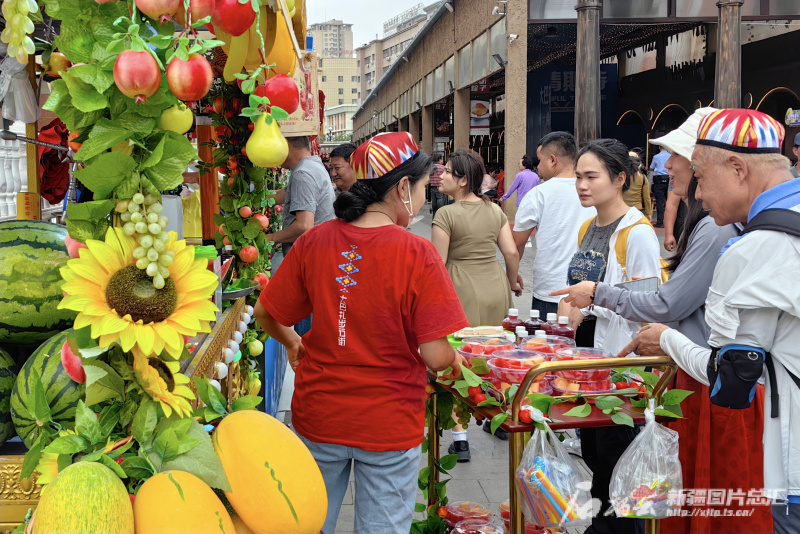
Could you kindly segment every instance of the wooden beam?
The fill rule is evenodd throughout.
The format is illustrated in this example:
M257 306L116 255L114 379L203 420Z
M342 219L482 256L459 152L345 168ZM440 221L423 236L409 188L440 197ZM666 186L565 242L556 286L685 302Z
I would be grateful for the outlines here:
M220 213L219 202L219 191L218 172L216 167L212 167L210 172L200 171L200 188L202 231L203 244L212 244L217 227L213 220L215 215ZM210 117L197 117L197 129L198 153L199 159L205 163L214 163L213 148L208 144L212 142L212 126Z
M719 0L717 4L719 11L717 45L714 107L721 108L736 108L741 107L741 8L744 0Z
M40 185L38 163L38 146L31 143L25 143L26 151L26 165L27 193L17 193L17 219L41 220L41 208ZM35 96L37 93L37 82L34 58L30 56L26 69ZM37 139L39 134L36 121L26 124L26 132L25 136L31 139Z
M601 98L600 89L600 20L602 8L602 0L579 0L575 7L577 14L576 84L575 107L575 135L578 144L600 137Z

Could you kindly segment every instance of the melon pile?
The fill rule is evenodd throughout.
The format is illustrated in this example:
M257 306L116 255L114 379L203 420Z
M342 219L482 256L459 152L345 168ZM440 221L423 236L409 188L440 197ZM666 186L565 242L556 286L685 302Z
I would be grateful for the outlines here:
M224 493L235 512L233 518L213 490L192 473L176 470L160 472L148 479L139 489L135 497L128 495L122 482L108 467L94 462L78 462L63 469L49 485L29 526L33 534L53 534L57 533L88 534L104 532L124 534L319 534L327 515L327 494L322 476L311 454L299 438L283 424L264 413L248 410L233 413L223 420L212 435L213 445L223 465L231 490Z

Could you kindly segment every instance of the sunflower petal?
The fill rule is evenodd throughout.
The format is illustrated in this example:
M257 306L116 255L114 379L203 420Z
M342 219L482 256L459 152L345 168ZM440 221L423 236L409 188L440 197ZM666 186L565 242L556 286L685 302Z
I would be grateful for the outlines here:
M136 344L136 336L135 325L129 323L128 327L120 332L120 343L123 351L130 351Z
M180 385L176 385L173 390L173 395L180 396L189 399L194 399L195 395L191 389L186 386Z
M154 332L151 325L137 325L135 331L138 345L145 354L153 354L154 338Z

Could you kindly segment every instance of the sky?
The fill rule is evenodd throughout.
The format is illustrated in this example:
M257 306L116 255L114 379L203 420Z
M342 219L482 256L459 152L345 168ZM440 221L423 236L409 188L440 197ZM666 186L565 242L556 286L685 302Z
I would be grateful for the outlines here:
M420 3L429 4L433 0L307 0L307 17L309 25L326 21L332 19L339 19L347 23L353 24L354 44L355 49L374 39L376 33L382 36L383 30L383 22Z

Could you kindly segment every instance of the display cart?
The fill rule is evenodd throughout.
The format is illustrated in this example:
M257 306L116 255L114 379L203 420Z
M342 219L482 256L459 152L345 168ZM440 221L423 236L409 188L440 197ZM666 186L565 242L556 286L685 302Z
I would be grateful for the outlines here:
M608 369L630 367L633 362L639 367L650 367L662 369L662 375L653 392L657 403L677 372L677 366L669 356L643 356L633 360L629 358L614 358L591 360L545 362L529 370L519 387L519 391L528 391L535 379L545 373L558 371ZM520 408L525 395L516 395L511 408L511 416L499 427L509 433L509 475L510 521L509 534L523 534L525 529L523 516L515 486L515 472L522 459L525 442L525 433L535 429L532 424L521 423L519 418ZM590 415L584 418L577 418L563 415L573 406L569 403L558 403L551 406L550 416L555 422L548 424L552 430L559 430L615 426L610 417L593 405ZM428 430L429 458L428 507L436 504L437 494L435 488L439 481L439 471L431 464L431 456L438 462L439 456L439 434L436 426L439 414L436 399L438 393L433 393L430 400L430 410L431 414ZM501 408L492 406L478 407L469 399L461 396L454 389L444 386L454 396L488 421L501 412ZM641 425L646 424L642 408L634 408L626 400L622 407L641 414L633 418L635 424ZM657 519L646 519L646 534L655 534L659 533L659 523ZM429 380L434 384L436 375L429 375ZM595 397L599 394L587 394L582 397Z

